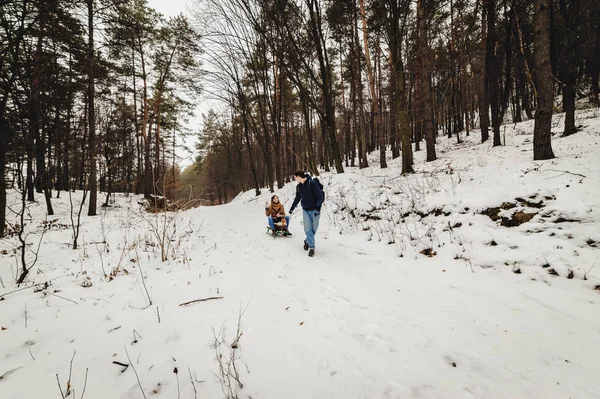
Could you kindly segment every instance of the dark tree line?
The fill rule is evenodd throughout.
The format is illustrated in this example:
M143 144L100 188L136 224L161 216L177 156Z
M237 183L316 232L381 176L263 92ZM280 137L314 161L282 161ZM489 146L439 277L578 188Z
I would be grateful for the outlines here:
M148 197L160 195L172 195L175 187L175 132L182 131L181 124L190 113L194 96L199 90L200 75L199 71L200 37L187 19L182 16L166 19L141 0L9 0L0 2L0 235L6 230L6 191L15 187L30 201L36 200L36 192L44 196L48 214L52 215L52 196L68 190L89 190L88 216L96 215L99 191L106 193L103 204L108 205L111 192L143 193Z
M536 118L534 159L553 158L550 139L550 119L554 111L566 111L564 136L576 132L575 103L582 98L598 106L600 63L600 3L593 0L295 0L197 0L195 18L206 33L206 52L214 67L207 77L207 86L228 105L219 113L211 113L200 137L200 155L196 163L208 199L219 203L230 199L242 190L281 187L295 168L305 168L317 175L319 170L343 172L346 167L369 167L367 155L378 150L380 167L386 168L386 156L402 157L402 173L413 173L413 153L425 146L428 162L436 159L435 143L442 134L459 142L476 129L481 132L481 141L494 146L502 146L501 124L508 120L516 122Z
M166 19L141 0L5 0L0 5L0 232L5 230L7 189L16 188L31 202L41 193L51 215L53 197L67 190L89 190L88 215L96 215L98 200L107 206L112 192L142 193L147 197L200 194L214 203L227 201L243 190L281 187L297 167L319 174L319 170L342 172L348 168L369 166L369 154L376 152L380 167L387 168L386 159L401 157L403 174L414 172L413 152L425 150L427 162L436 160L436 142L446 136L460 142L465 136L481 132L481 142L502 146L501 123L535 118L534 159L553 158L550 129L553 112L565 111L565 135L576 133L575 107L582 100L598 105L600 94L600 2L593 0L199 0L192 4L194 26L183 16ZM201 83L226 106L205 116L195 168L180 179L175 154L183 122L190 114ZM206 62L202 75L199 70L202 48Z

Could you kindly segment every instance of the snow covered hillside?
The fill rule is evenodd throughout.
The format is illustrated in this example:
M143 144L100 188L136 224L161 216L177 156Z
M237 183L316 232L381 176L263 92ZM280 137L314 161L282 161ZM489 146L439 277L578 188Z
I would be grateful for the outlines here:
M292 216L289 239L267 236L263 205L271 194L242 193L230 204L175 213L147 214L135 197L117 196L117 203L92 218L83 215L78 249L73 251L69 198L65 193L53 201L56 215L44 221L45 204L31 204L26 219L29 265L41 239L39 258L22 286L14 284L20 260L17 236L0 240L0 399L50 398L274 398L600 398L600 116L597 109L577 113L583 130L570 137L553 136L555 160L532 162L532 121L504 127L506 147L493 148L474 134L461 144L438 138L438 160L426 165L423 151L415 153L416 174L401 177L399 158L383 171L376 166L362 170L350 168L342 175L323 173L326 197L314 258L305 256L300 211ZM276 192L289 211L295 182ZM20 207L17 193L11 193L11 210ZM561 131L561 115L556 116L553 131ZM74 193L75 209L82 193Z

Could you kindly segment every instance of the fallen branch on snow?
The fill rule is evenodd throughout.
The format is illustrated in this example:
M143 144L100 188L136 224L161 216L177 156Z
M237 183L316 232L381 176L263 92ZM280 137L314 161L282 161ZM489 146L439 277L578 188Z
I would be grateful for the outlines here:
M218 248L217 247L217 243L215 241L215 244L206 250L205 249L205 253L206 253L211 250L214 249Z
M14 369L8 371L1 375L0 376L0 381L6 379L9 375L22 368L24 367L22 366L21 366Z
M51 285L51 282L60 278L68 276L69 275L63 275L48 280L42 283L33 283L29 286L21 287L15 290L0 294L0 301L5 300L5 296L18 292L31 288L34 288L34 292L38 292L43 291Z
M118 365L122 367L124 367L124 368L121 372L123 373L129 366L129 364L125 364L121 362L117 361L113 361L112 364L114 364Z
M194 300L187 302L179 304L179 306L185 306L193 303L206 301L211 300L222 299L225 297L220 296L218 297L211 297L200 299Z
M561 175L560 175L555 177L557 177L561 176L565 174L568 174L584 178L588 178L585 175L564 170L548 169L543 170L545 171L549 171L561 173ZM525 174L536 171L537 172L541 172L541 170L540 169L546 164L542 164L540 165L536 165L536 167L523 171L524 175Z
M79 303L75 301L67 298L45 290L44 292L47 294L49 294L55 296L64 300L70 301L71 302L75 304L77 304Z
M576 176L578 176L584 178L588 178L585 175L571 172L562 170L548 169L548 171L559 172L563 173L562 174L558 176L562 176L564 174L570 174Z
M35 285L31 285L31 286L22 287L18 289L5 293L0 295L0 300L4 300L4 297L7 295L21 291L26 290L26 289L35 287Z

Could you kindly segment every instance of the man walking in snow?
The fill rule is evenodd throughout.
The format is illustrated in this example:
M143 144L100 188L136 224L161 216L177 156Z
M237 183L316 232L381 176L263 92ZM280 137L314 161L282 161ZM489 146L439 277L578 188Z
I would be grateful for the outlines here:
M307 173L302 170L298 170L294 172L294 178L298 184L296 188L296 195L293 203L290 209L290 214L292 214L295 208L300 201L303 209L303 224L306 237L304 241L304 250L308 250L308 256L313 257L315 252L315 235L318 229L319 225L321 207L323 203L323 193L318 183L313 180Z

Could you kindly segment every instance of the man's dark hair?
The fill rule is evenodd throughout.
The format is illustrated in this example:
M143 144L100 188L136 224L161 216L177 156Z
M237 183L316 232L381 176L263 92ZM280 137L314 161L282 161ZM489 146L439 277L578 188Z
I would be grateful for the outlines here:
M300 177L301 178L305 178L307 177L306 172L300 169L299 169L294 172L294 176Z

